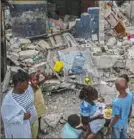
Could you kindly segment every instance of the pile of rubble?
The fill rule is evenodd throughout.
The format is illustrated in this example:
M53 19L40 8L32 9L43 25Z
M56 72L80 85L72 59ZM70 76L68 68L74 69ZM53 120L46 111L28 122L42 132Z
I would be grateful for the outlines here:
M124 26L126 31L118 32L112 25L108 24L107 17L104 23L105 28L104 32L106 37L103 45L98 42L98 40L90 40L82 38L75 38L73 35L75 31L75 26L76 20L68 21L73 16L66 16L64 20L66 24L63 25L63 22L60 20L49 19L49 22L56 24L48 28L50 32L48 36L38 37L38 39L19 38L13 37L12 30L10 29L6 30L7 51L8 67L13 73L17 71L17 69L22 68L26 70L30 73L35 72L39 69L43 71L47 75L53 75L53 78L49 80L44 84L45 92L47 92L45 97L48 102L48 108L47 115L42 120L42 130L46 130L48 128L54 132L54 137L59 137L59 130L61 130L62 124L64 124L68 115L74 111L79 112L79 106L78 108L79 100L77 99L79 87L85 84L84 79L89 76L93 81L93 85L99 90L100 94L104 96L108 103L112 102L113 99L116 94L114 86L114 82L117 77L122 74L128 74L132 78L134 77L134 41L129 39L127 35L123 33L126 32L131 35L134 34L134 26L128 26L130 27ZM77 51L82 52L84 55L88 54L87 59L88 63L85 72L80 74L75 74L71 72L67 66L62 69L64 70L57 74L53 69L54 65L57 60L63 60L64 64L67 65L70 54ZM53 96L52 92L65 92L68 90L74 90L63 94L59 94L59 96ZM134 83L132 79L131 80L130 90L134 90ZM124 19L128 21L126 17L122 20L120 19L116 20L122 22L125 20ZM67 109L72 108L69 113ZM119 15L121 13L117 10ZM57 126L59 122L61 125ZM50 113L53 111L55 113ZM51 135L47 137L52 137Z

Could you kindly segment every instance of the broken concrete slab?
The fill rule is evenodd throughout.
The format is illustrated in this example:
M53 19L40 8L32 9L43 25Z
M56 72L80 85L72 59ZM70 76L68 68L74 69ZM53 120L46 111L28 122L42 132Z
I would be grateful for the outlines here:
M118 60L115 64L114 67L117 68L124 68L126 66L126 62L122 60Z
M23 51L19 52L20 58L22 60L29 58L33 58L35 56L39 53L39 51L33 50L26 50L28 51Z
M93 56L97 65L97 67L101 69L112 68L115 64L119 58L119 56L115 55L104 55L100 56Z
M33 64L34 62L32 58L27 58L29 59L25 59L24 62L28 64Z
M109 85L104 84L101 84L93 86L102 94L100 95L107 95L114 94L112 95L117 94L117 91L115 87L114 88L112 87L107 86Z
M61 36L62 35L58 35L54 36L54 37L56 41L56 46L59 47L65 45L63 44L63 40Z
M21 67L17 66L12 66L11 69L11 71L13 74L18 72L19 69L23 69Z
M122 47L123 45L123 43L119 41L117 41L117 45L118 47Z
M63 116L63 114L57 113L52 113L47 115L46 114L43 118L42 116L43 121L44 119L45 121L46 122L48 126L55 128L59 122L60 120Z
M19 40L21 45L30 44L32 42L28 39L20 38Z
M113 47L116 43L117 41L115 37L113 37L109 39L106 45L109 47Z
M106 45L102 46L101 45L102 52L107 52L108 50L108 46Z
M77 47L78 46L76 41L72 35L73 34L67 33L63 33L63 37L68 47Z
M10 59L12 59L14 61L18 61L19 57L19 54L18 54L14 52L12 52L11 55Z
M100 47L93 47L91 48L92 50L93 55L98 56L102 54L102 51Z
M129 69L133 74L134 72L134 59L131 59L127 60L126 64L126 68Z
M40 40L38 44L43 50L45 50L50 48L49 44L44 40Z
M43 118L41 118L41 126L40 124L41 131L45 132L49 127Z
M133 59L134 57L134 47L132 47L128 49L128 57L129 59Z
M69 22L69 29L70 29L75 26L76 22L76 20L74 21Z
M123 46L129 45L130 46L134 45L133 44L132 41L128 40L124 40L122 44L123 44Z
M127 27L126 28L126 29L129 34L133 34L134 32L134 26L129 26Z
M133 9L134 5L134 1L130 1L130 2L127 7L124 8L126 9L125 13L129 20L130 18L131 20L129 21L133 24L131 25L134 25L134 7Z
M27 44L26 48L32 50L37 48L37 46L32 44L28 45Z
M45 69L45 65L48 63L46 62L42 62L38 64L36 64L30 68L29 69L29 73L32 73L37 71L38 70L44 71Z

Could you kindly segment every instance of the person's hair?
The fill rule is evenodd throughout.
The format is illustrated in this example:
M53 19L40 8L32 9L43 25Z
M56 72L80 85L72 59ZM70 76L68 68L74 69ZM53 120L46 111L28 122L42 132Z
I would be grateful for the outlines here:
M77 115L77 114L73 114L69 116L68 119L68 124L72 127L74 128L80 124L80 116Z
M90 86L84 86L81 90L79 96L79 97L81 100L87 98L87 97L90 98L98 98L98 91L93 87L89 85Z
M120 77L125 79L127 83L129 82L129 78L127 74L122 74Z
M13 75L12 80L12 81L15 87L18 83L21 83L25 81L28 81L29 80L29 76L28 73L27 73L22 70L18 70L18 72Z

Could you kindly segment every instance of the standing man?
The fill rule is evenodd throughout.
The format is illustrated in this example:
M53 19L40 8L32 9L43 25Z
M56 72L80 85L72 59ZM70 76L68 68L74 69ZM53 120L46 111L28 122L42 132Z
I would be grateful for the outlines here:
M114 100L112 108L112 118L111 122L109 126L109 131L112 130L112 138L117 139L126 139L127 137L127 130L129 118L131 114L132 108L132 101L133 97L131 93L128 93L126 92L127 84L126 80L124 78L120 78L116 80L115 84L116 88L119 92L119 94L115 100Z

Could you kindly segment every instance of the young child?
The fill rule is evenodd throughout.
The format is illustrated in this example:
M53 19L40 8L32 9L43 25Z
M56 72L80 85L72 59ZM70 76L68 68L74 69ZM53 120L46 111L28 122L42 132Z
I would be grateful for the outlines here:
M98 97L98 93L96 89L90 86L86 86L84 87L83 87L80 93L79 97L82 101L80 105L80 111L82 119L82 122L85 127L88 127L87 134L86 132L86 137L91 138L95 137L95 136L98 132L103 127L105 123L105 119L101 120L103 117L102 118L103 111L104 110L102 110L104 106L103 106L104 104L103 103L98 101L96 103L95 99L96 101Z
M82 133L82 126L84 125L81 124L81 120L80 116L76 114L73 114L69 116L68 119L68 120L64 127L63 126L61 137L64 138L72 138L77 139L81 137Z
M43 82L49 78L43 77L46 78L40 82L39 80L39 76L41 73L44 77L45 76L44 74L38 71L36 74L31 74L30 76L30 80L31 86L34 92L34 103L37 111L38 117L39 126L37 127L39 127L39 131L41 131L40 127L41 125L40 126L41 122L41 118L43 114L44 115L46 108L44 98L41 90L39 86L37 85L39 85Z
M124 78L120 78L116 80L115 84L116 88L119 92L119 96L114 100L112 107L112 118L109 126L109 130L108 131L110 132L112 128L112 138L117 138L126 139L127 137L127 131L128 121L131 114L132 106L132 94L126 92L127 84L126 80Z

